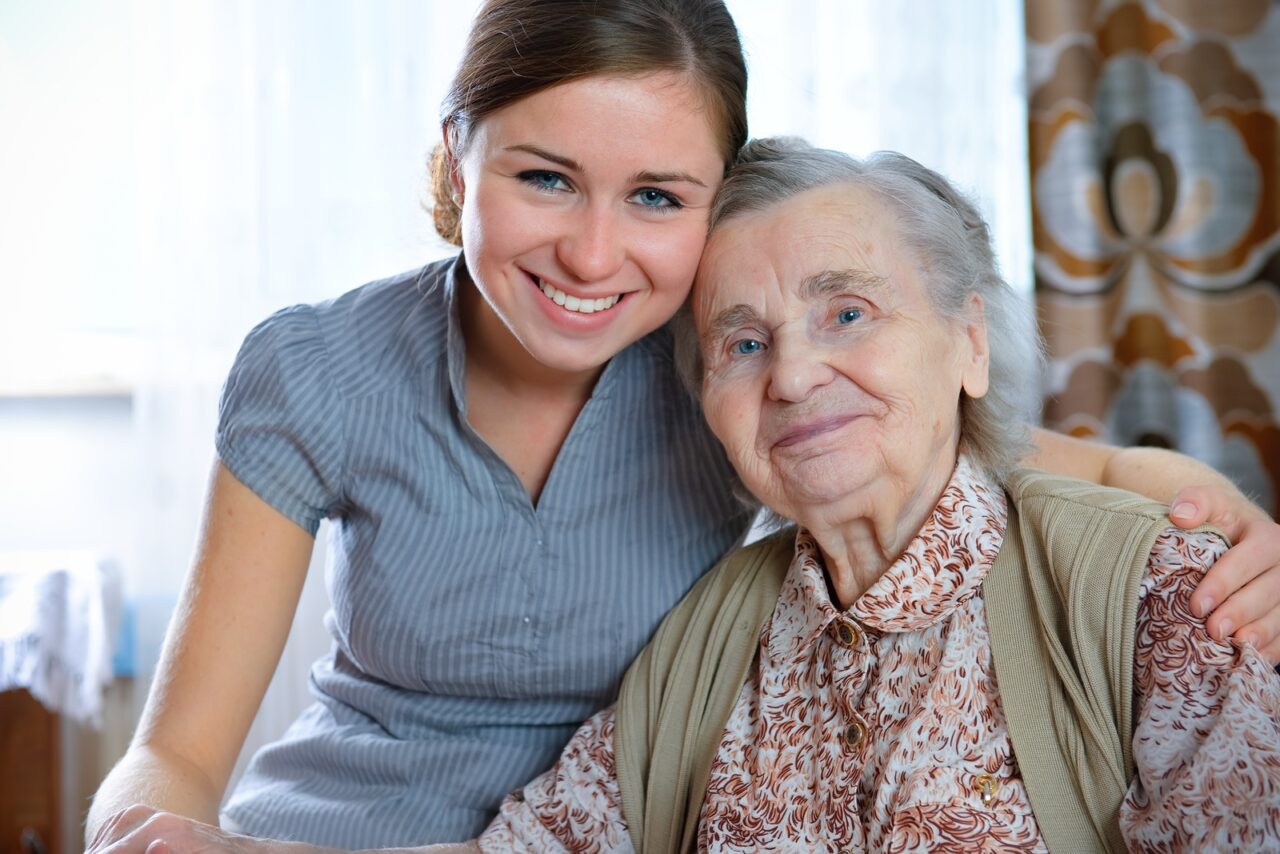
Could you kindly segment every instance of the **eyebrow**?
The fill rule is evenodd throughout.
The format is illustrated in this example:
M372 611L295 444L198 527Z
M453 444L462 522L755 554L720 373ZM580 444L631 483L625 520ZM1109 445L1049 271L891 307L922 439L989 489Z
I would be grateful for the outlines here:
M655 184L679 182L690 183L706 189L707 183L686 172L656 172L647 170L633 174L628 183L650 183ZM525 152L549 161L571 171L582 172L583 166L571 158L559 155L532 144L514 144L504 150Z
M719 341L732 331L736 329L756 323L761 319L757 311L747 304L737 304L723 310L717 314L709 324L706 337L711 341Z
M801 284L799 294L806 302L846 294L870 294L881 293L889 287L889 280L885 277L866 270L852 268L841 270L828 270L806 277Z

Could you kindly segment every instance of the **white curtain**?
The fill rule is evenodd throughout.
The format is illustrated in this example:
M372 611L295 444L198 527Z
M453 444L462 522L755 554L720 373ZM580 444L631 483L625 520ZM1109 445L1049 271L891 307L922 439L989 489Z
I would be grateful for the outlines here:
M188 563L209 466L218 389L243 334L267 313L289 303L318 300L445 254L423 209L426 155L438 137L437 107L457 61L476 0L182 0L139 0L107 4L84 0L0 3L0 114L10 117L0 147L0 270L8 311L0 320L0 386L32 373L15 362L75 369L104 360L133 384L133 480L118 487L129 501L103 499L101 512L118 516L116 540L99 544L122 566L137 613L137 665L144 675L153 666L161 632ZM1019 287L1029 286L1021 0L882 2L871 0L729 0L747 49L751 75L750 114L754 134L796 134L852 154L896 148L950 175L972 191L993 225L1006 275ZM307 701L305 669L328 645L319 620L325 604L319 567L313 570L287 651L245 751L278 734Z

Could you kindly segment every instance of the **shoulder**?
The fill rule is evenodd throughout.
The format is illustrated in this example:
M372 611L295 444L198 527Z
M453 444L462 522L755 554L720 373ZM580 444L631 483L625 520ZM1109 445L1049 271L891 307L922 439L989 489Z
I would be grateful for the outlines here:
M350 394L358 394L412 374L443 357L446 348L451 298L450 278L455 259L446 259L384 279L368 283L333 300L316 306L318 327L335 364L339 384Z
M796 526L788 525L759 540L730 551L695 585L677 607L686 611L719 610L726 601L742 602L746 598L758 598L752 594L762 592L761 600L772 610L772 602L794 558Z
M1033 469L1022 468L1014 471L1006 480L1006 488L1015 506L1061 511L1073 510L1088 513L1098 513L1131 517L1135 523L1156 522L1166 518L1168 506L1134 493L1073 478L1056 475Z
M429 364L443 358L447 340L449 301L448 279L454 260L449 259L366 284L331 300L282 308L256 326L247 336L232 374L251 371L263 363L279 365L293 373L324 374L344 398L373 392L386 384L417 375Z
M1150 552L1161 532L1173 527L1167 516L1167 505L1127 491L1029 469L1018 469L1007 478L1005 487L1024 533L1034 533L1048 545L1056 547L1058 557L1095 551L1103 547L1143 558ZM1220 536L1213 528L1204 527L1196 531Z
M364 284L330 300L289 306L276 311L252 329L246 339L252 341L266 340L281 344L312 342L328 346L337 354L347 355L343 351L359 347L361 340L368 344L367 335L378 341L403 323L405 314L434 302L444 305L444 281L453 260L444 260L393 276Z
M1193 658L1206 657L1225 661L1232 656L1229 644L1216 642L1207 632L1204 619L1193 612L1190 605L1191 596L1210 567L1227 552L1229 544L1220 533L1210 530L1188 531L1169 525L1159 532L1149 552L1139 589L1138 634L1138 658L1158 656L1166 658L1170 655L1185 655ZM1196 640L1188 645L1167 643L1171 637L1187 633Z

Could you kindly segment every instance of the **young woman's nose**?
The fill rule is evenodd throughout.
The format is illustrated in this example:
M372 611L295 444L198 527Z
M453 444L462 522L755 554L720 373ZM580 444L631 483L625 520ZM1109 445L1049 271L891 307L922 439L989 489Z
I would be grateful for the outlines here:
M771 400L786 402L799 402L804 400L817 389L831 382L836 374L828 362L825 351L811 342L806 334L797 330L784 333L779 329L771 345L768 384L768 394Z
M569 273L584 282L600 281L609 277L619 269L625 256L623 241L623 224L619 222L618 213L606 205L589 205L582 210L580 215L567 223L567 230L558 243L557 250L560 261Z

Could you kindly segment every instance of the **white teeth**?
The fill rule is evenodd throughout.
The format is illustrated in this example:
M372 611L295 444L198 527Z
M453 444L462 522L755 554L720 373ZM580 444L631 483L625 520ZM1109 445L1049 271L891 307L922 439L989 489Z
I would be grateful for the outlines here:
M587 314L608 310L614 306L621 299L621 295L615 295L603 298L591 299L584 299L567 294L544 282L539 282L539 287L546 297L567 310Z

